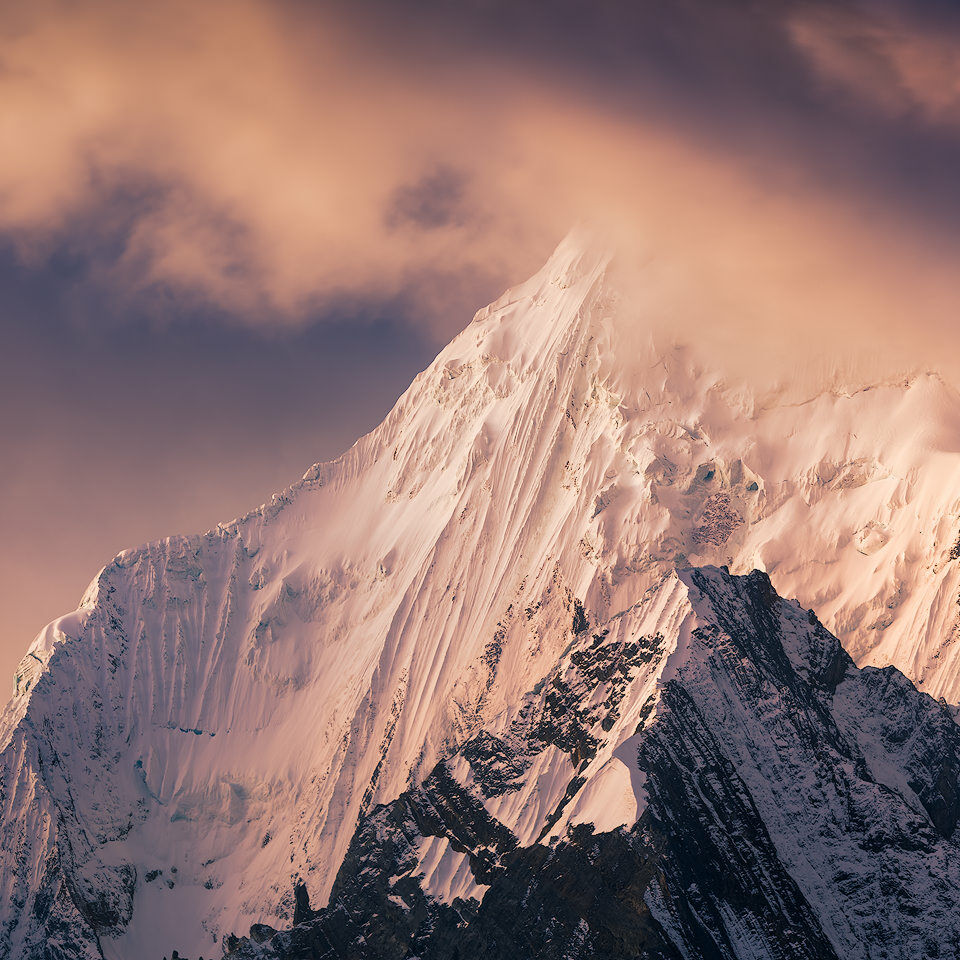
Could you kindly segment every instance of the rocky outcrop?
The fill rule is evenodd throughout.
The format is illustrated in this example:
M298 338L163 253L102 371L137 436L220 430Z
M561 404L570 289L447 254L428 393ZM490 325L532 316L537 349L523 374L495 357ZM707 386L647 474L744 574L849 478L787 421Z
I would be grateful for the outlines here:
M957 749L960 731L948 707L921 693L895 670L858 669L811 612L778 598L765 574L734 577L714 567L680 573L693 619L681 621L687 636L606 647L604 632L581 640L568 655L581 672L577 684L562 686L552 677L526 699L518 717L509 723L514 750L488 732L479 733L437 768L425 784L374 810L360 823L336 880L330 905L307 921L262 943L238 939L230 955L238 960L305 960L315 958L458 960L628 958L878 958L951 957L960 936L960 846L956 843ZM604 712L585 710L612 679L633 677L647 652L669 647L654 700L636 736L625 741L644 786L643 808L635 820L601 833L589 822L571 824L541 841L519 845L518 817L509 825L491 817L483 805L513 792L553 745L539 737L544 716L565 718L581 734L566 745L603 732ZM433 892L423 853L428 838L439 838L464 857L473 882L454 898ZM592 776L581 760L566 784L567 802L573 804ZM535 732L518 751L518 727Z

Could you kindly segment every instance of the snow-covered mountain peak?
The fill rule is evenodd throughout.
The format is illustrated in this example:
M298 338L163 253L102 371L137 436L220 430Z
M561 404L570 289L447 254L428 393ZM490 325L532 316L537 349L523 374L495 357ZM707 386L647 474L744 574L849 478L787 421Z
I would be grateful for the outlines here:
M141 957L176 920L186 955L207 954L220 937L264 919L290 920L298 881L316 905L326 902L359 818L418 784L482 731L498 731L557 667L611 666L598 651L574 649L598 624L626 630L650 688L623 712L599 752L624 804L608 817L637 815L640 793L612 761L632 736L652 689L683 661L652 638L669 634L680 645L689 609L687 567L724 563L735 573L763 568L778 591L814 609L861 663L895 663L933 694L960 695L959 636L960 401L934 376L854 390L830 387L799 402L730 384L693 349L665 349L620 287L604 250L571 236L536 275L481 311L414 382L379 426L333 463L316 465L267 505L201 536L173 538L123 553L102 571L78 613L47 628L17 674L18 696L3 716L3 841L24 867L0 870L0 901L25 904L1 934L14 956L60 929L76 956ZM544 830L548 789L542 798L502 813L525 843ZM606 791L593 785L548 826L559 831L595 812ZM558 748L536 770L562 792L571 755Z

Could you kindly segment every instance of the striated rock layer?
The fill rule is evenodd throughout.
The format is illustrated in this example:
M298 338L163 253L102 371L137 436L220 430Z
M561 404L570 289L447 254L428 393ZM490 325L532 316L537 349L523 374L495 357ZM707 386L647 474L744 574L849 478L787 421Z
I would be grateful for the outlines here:
M536 276L481 312L416 380L383 423L336 462L318 465L269 504L204 536L172 539L123 553L94 580L79 610L47 627L20 666L14 697L0 721L0 957L146 958L171 952L210 956L228 934L293 922L298 881L314 906L326 904L357 830L403 797L411 812L434 781L479 791L500 838L490 857L539 857L542 843L581 823L608 832L656 806L630 756L644 709L683 712L665 693L689 615L674 568L710 563L767 570L777 590L815 608L860 664L893 664L932 694L957 700L960 490L960 398L934 375L857 390L828 390L799 405L729 387L683 352L623 345L633 319L610 277L606 259L570 238ZM415 850L425 895L443 904L501 884L461 850L428 833L430 850ZM788 862L783 896L820 914ZM668 900L643 900L667 937ZM839 949L851 934L818 918L824 938ZM871 694L843 705L866 725ZM576 647L600 623L609 633L596 649Z

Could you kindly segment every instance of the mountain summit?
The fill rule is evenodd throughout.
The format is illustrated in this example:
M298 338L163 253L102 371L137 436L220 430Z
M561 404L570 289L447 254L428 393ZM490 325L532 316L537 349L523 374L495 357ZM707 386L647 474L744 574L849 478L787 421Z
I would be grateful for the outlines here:
M174 538L122 553L96 577L77 611L46 627L23 661L0 725L0 957L145 958L258 948L231 935L304 921L334 937L331 896L392 903L393 892L357 885L364 864L386 884L403 858L409 896L441 935L451 903L482 919L488 903L511 902L572 843L587 844L586 828L615 838L611 855L642 873L678 856L670 803L695 803L683 769L670 781L665 764L678 743L711 767L723 829L747 832L755 849L731 900L712 892L703 906L660 884L632 890L647 942L664 956L759 956L781 923L818 945L814 956L881 956L851 952L883 870L947 872L884 901L920 945L919 916L942 929L957 887L947 866L956 822L956 768L935 758L955 734L951 715L895 673L857 672L824 628L772 598L770 624L758 603L775 589L815 609L860 665L892 663L929 693L957 699L960 398L935 375L844 391L826 389L803 403L759 399L678 350L657 350L648 338L623 335L636 323L608 268L609 258L571 237L536 275L483 310L414 382L382 424L333 463L319 464L257 511L197 538ZM807 844L843 841L829 810L853 804L865 854L816 854ZM755 756L771 711L786 711L793 726ZM671 883L703 884L695 863L670 860ZM821 797L798 787L842 769L845 779ZM385 852L383 862L367 862L408 817L417 825ZM769 775L794 780L789 792L754 790ZM424 937L424 929L399 923L381 937ZM727 638L718 662L710 652L711 623ZM878 715L870 697L888 697L895 719ZM707 565L767 572L741 580ZM748 903L750 882L763 874L771 883ZM922 827L922 851L910 853L906 837ZM882 837L871 818L899 818ZM795 756L782 755L795 735L805 739ZM629 856L615 845L642 834ZM718 698L727 683L737 687L726 707ZM828 905L842 886L844 908Z

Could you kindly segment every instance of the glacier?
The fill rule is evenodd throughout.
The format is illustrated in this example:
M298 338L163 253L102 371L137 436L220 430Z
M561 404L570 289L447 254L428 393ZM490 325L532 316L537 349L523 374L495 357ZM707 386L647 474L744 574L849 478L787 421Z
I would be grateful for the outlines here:
M290 926L302 889L315 909L327 903L360 825L428 782L442 761L460 790L478 790L465 746L495 736L517 769L518 788L485 797L484 810L522 849L532 849L590 824L607 833L632 829L648 809L648 783L634 762L641 722L655 721L664 692L682 671L696 619L682 571L714 564L736 575L762 569L778 593L813 609L861 668L893 665L927 694L956 703L960 581L960 395L934 373L824 390L800 401L731 384L687 350L657 348L651 338L623 355L622 327L636 323L605 253L572 235L536 275L481 311L414 382L382 423L335 462L313 465L298 482L246 516L200 536L172 538L119 554L94 580L77 609L44 629L22 662L0 721L0 957L136 958L213 955L227 938L257 925ZM596 741L552 743L526 756L515 723L558 669L568 670L564 689L579 690L575 713L601 722L598 687L584 681L569 658L584 630L599 623L633 651L618 691L617 717ZM425 837L413 855L424 888L438 904L487 896L468 855L438 837ZM915 808L910 780L883 749L864 744L856 755ZM832 708L854 728L869 702L851 694ZM820 927L826 943L846 944L850 933Z

